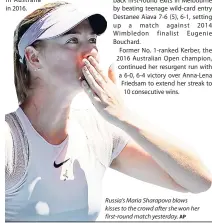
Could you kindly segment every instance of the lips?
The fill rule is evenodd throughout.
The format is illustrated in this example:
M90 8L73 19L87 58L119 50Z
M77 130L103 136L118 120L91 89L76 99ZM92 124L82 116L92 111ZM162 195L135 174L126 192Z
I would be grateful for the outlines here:
M77 67L79 68L79 80L81 81L85 80L86 81L85 77L84 76L82 70L83 65L84 67L83 59L85 59L86 57L86 59L90 56L91 56L96 59L96 60L99 64L99 59L100 59L99 57L98 50L94 48L88 53L86 53L78 55L76 63L77 63Z

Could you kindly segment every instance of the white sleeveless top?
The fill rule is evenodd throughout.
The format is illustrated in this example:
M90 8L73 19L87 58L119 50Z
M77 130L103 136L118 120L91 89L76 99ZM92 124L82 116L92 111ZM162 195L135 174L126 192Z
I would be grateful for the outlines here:
M117 156L129 141L129 137L123 131L107 122L103 119L93 107L86 109L73 109L71 112L72 121L70 126L69 135L67 139L59 145L52 145L39 135L33 127L20 107L14 114L6 115L6 120L10 127L13 140L13 151L7 151L6 164L6 184L5 209L6 221L95 221L100 211L102 180L106 169ZM63 161L63 165L59 166ZM54 165L55 161L56 167Z

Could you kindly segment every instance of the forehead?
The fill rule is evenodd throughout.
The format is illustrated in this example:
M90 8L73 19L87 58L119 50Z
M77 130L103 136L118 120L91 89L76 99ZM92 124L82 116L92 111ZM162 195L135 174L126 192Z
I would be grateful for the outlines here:
M83 33L85 32L90 34L94 34L93 30L88 20L89 19L87 19L83 21L75 27L66 33L65 34L65 35L70 34L79 33Z

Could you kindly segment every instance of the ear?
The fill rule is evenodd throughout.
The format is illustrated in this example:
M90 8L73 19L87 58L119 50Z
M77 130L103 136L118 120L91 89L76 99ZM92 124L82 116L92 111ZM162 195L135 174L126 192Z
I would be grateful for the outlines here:
M27 48L26 46L25 52L25 56L26 60L30 65L32 68L33 69L40 69L41 67L41 66L38 56L39 52L32 46L28 46Z
M115 85L116 83L115 69L115 67L114 63L110 65L108 72L108 77L112 80Z

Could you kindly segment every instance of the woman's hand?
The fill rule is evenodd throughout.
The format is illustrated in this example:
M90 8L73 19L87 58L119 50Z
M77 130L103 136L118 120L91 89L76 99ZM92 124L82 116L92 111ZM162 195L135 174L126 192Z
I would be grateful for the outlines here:
M124 103L122 98L115 84L115 75L112 66L110 67L108 72L108 76L105 75L101 69L97 60L93 57L89 55L88 59L83 59L84 66L83 66L82 70L86 80L82 80L82 85L86 93L87 93L93 104L98 111L105 119L113 124L118 124L119 122L124 120L126 113L127 115L127 110Z

